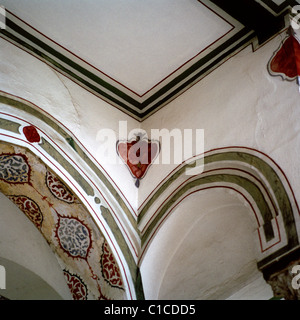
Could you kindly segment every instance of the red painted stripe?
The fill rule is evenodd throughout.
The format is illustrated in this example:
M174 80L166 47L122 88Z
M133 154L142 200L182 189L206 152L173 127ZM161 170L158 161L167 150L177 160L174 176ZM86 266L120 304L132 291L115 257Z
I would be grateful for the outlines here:
M211 187L207 187L195 190L186 195L179 202L175 204L163 218L157 226L156 228L146 243L144 247L139 260L138 265L140 264L145 253L149 245L153 239L155 234L157 233L160 227L166 219L179 204L186 198L192 194L196 193L197 192L209 189L218 188L224 188L233 190L242 195L245 200L247 201L251 208L257 220L257 215L254 208L250 202L245 195L238 190L232 187L226 186L209 186ZM275 244L274 244L267 248L263 249L262 247L262 243L260 234L259 229L257 229L259 236L259 237L261 252L263 252L269 249L275 245ZM279 226L277 222L278 233L279 235L279 240L276 244L278 244L281 240Z
M103 228L106 232L106 235L109 239L116 252L123 269L128 287L131 298L132 299L133 299L129 283L126 272L118 251L112 239L108 233L105 227L100 219L98 215L94 210L92 206L90 205L88 201L84 196L76 187L52 161L39 150L32 144L25 140L12 136L6 134L0 133L0 136L5 136L9 138L14 140L18 140L29 145L35 149L37 153L41 154L50 163L56 168L56 170L60 172L61 176L63 176L65 181L66 180L70 182L68 183L73 186L74 189L76 189L78 194L79 194L85 199L86 203L90 208L90 209L95 215L98 219Z

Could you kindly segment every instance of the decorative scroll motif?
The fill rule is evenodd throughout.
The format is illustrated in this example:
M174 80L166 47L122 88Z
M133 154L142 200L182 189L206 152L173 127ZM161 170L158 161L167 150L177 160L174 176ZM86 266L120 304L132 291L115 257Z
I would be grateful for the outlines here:
M30 167L27 161L27 160L26 156L19 154L1 154L0 157L0 180L4 180L6 182L14 184L20 183L21 184L30 182Z
M120 288L118 289L123 289L123 284L119 268L118 267L113 255L110 251L109 247L106 241L105 240L102 247L103 251L100 262L101 264L102 274L104 278L110 285L110 286Z
M117 153L128 168L132 175L136 180L135 185L139 188L140 181L146 174L150 166L158 155L160 150L160 146L159 141L150 140L143 136L143 134L137 134L135 139L128 141L117 141Z
M79 258L86 259L92 244L90 232L86 225L85 225L80 221L76 218L72 217L65 217L58 215L59 219L57 225L56 234L60 244L61 248L66 252L73 258Z
M35 201L31 199L26 196L20 195L13 195L8 197L11 201L15 203L19 208L36 226L39 230L42 227L43 217L42 213L39 206L38 205Z
M74 300L87 300L87 298L88 292L87 287L81 279L80 277L74 274L69 273L68 271L64 270L64 275L66 279L67 283L68 286Z
M46 177L46 183L48 188L52 194L52 195L58 199L68 203L73 203L76 199L76 198L68 189L52 172L48 171L47 170Z

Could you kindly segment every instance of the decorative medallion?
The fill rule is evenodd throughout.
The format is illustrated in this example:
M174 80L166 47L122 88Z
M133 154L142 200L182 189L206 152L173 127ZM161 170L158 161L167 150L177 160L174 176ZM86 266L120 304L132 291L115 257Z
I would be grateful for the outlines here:
M121 276L120 271L114 258L113 254L110 252L109 247L106 241L105 240L102 247L103 251L100 262L101 264L103 278L113 287L118 287L119 289L123 289L123 284Z
M298 40L295 36L291 34L283 40L280 46L274 53L268 64L268 68L269 72L272 76L281 76L283 80L292 81L296 79L300 76L300 45Z
M52 194L52 195L58 199L68 203L73 203L76 199L76 198L69 190L65 185L65 184L60 181L53 173L47 170L46 175L46 184L49 190Z
M119 269L111 254L109 254L109 247L104 254L102 246L105 239L83 204L74 194L67 184L57 176L37 157L29 150L21 146L12 146L0 143L0 185L0 189L35 225L64 265L63 270L71 270L64 273L72 296L74 300L86 299L89 293L89 299L96 299L107 300L113 298L121 299L125 297L123 288L119 289L117 286L122 286L122 282ZM95 196L94 200L96 204L101 204L101 199ZM105 280L102 273L105 273ZM100 261L102 256L102 266Z
M80 277L74 274L69 273L68 271L64 270L64 275L66 279L67 283L68 286L74 300L87 300L88 291L86 286Z
M42 227L43 217L42 213L39 206L38 205L35 201L31 199L26 196L20 195L11 195L13 196L8 196L9 199L16 204L19 208L36 226L39 230Z
M136 137L128 141L117 141L117 152L119 156L128 168L133 177L136 179L135 185L139 188L140 181L146 174L150 166L158 155L160 150L160 146L159 141L151 140L147 139L143 134L137 134Z
M36 143L40 142L40 136L37 130L34 126L30 125L23 128L23 132L27 140L32 143Z
M74 258L79 258L86 259L92 244L90 232L86 225L74 217L65 217L58 215L58 222L57 224L56 235L59 241L61 248L69 255Z
M27 156L20 154L0 154L0 180L4 180L4 181L9 183L16 184L30 183L30 167L27 161Z

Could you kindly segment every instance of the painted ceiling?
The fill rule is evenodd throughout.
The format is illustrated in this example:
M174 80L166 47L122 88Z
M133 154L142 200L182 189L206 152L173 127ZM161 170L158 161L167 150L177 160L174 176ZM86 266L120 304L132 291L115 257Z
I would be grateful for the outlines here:
M6 8L6 29L0 29L0 36L30 53L46 63L95 95L138 120L142 121L185 91L237 52L250 44L256 49L284 27L284 18L291 6L299 3L287 0L225 0L191 0L187 1L177 0L149 0L145 1L69 0L58 1L48 0L2 0L1 4Z

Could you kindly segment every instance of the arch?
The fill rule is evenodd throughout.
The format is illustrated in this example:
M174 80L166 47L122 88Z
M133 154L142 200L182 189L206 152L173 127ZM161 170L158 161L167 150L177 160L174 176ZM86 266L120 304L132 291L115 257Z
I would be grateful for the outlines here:
M6 259L0 258L0 262L5 268L8 272L6 274L6 281L7 285L5 290L0 290L0 296L2 295L4 298L12 300L61 300L62 298L47 282L38 275L30 270L19 264L13 261Z
M65 271L66 279L70 285L80 284L82 291L90 292L83 298L123 298L136 299L136 287L140 288L136 263L138 254L139 242L135 219L135 213L109 176L73 135L57 121L38 107L30 102L4 92L0 92L1 111L0 116L0 135L2 160L10 162L23 163L27 177L15 182L1 180L2 184L7 185L1 189L14 202L21 207L25 207L22 201L27 203L38 212L40 216L34 218L36 225L40 229L54 251L64 251L57 254ZM71 225L89 236L85 238L84 250L73 251L67 250L72 241L63 235L64 229ZM67 202L80 207L77 211L78 215L70 212L66 215L59 210ZM90 279L83 280L83 275L75 273L74 269L80 270L79 261L85 261L86 274L90 274ZM114 279L108 279L104 269L105 263L114 270ZM51 186L61 193L61 199L49 194ZM31 178L39 174L43 183L35 184ZM45 232L44 227L49 222L52 226L52 231ZM114 257L115 265L108 265L108 259ZM108 292L121 290L121 293L105 294L102 288ZM93 251L96 255L95 259L89 259ZM90 261L96 261L97 266L92 266ZM73 272L71 266L70 261L73 261ZM56 237L50 236L52 232ZM48 196L42 193L47 192Z
M144 283L145 297L151 299L226 299L233 293L254 282L260 281L260 291L269 286L263 280L262 273L256 268L256 255L258 250L256 232L256 219L251 213L251 207L244 204L244 198L238 193L231 189L217 188L210 188L192 194L182 200L165 221L151 243L142 262L141 267ZM268 299L272 296L271 289L263 296ZM150 280L155 277L155 281Z
M0 215L0 265L5 266L6 276L6 288L0 294L10 299L29 299L34 297L38 298L39 293L42 300L48 296L50 300L56 296L56 299L71 299L71 295L66 282L64 280L63 271L53 251L41 233L19 208L6 196L0 192L0 204L1 208ZM28 292L30 287L36 292Z
M185 174L186 170L194 167L198 162L193 158L181 164L162 180L136 212L107 173L71 132L55 119L37 106L19 97L0 91L0 138L3 156L15 156L14 161L27 163L29 158L36 166L29 166L27 176L38 174L33 168L42 168L43 176L42 180L54 184L58 181L65 186L65 192L71 200L74 196L81 209L79 216L66 216L57 209L50 200L41 193L39 186L32 184L31 180L13 184L16 189L24 185L36 193L36 198L32 199L25 189L18 193L6 193L13 201L21 206L22 202L18 197L23 197L23 201L30 201L37 212L46 208L52 213L47 215L52 222L54 237L50 242L76 264L81 259L94 281L98 276L103 287L106 283L101 270L94 273L94 267L90 265L90 256L92 237L95 231L99 238L98 244L98 255L108 250L114 257L122 278L126 295L130 299L143 299L143 288L139 268L150 242L160 227L180 202L192 194L211 188L231 189L238 193L250 207L256 220L261 253L257 267L262 270L275 259L298 247L299 208L289 181L280 167L267 155L255 149L237 146L221 148L208 151L198 157L204 158L204 171L198 175L190 176ZM85 249L66 253L67 244L62 242L63 230L70 222L88 235L85 239ZM65 276L68 282L84 282L82 277L65 268ZM100 293L98 284L96 280L89 292L94 292L94 296L105 298ZM44 217L35 217L36 227L40 228ZM49 186L46 182L45 187L49 192Z
M299 246L298 234L299 208L288 180L281 168L267 155L254 149L243 147L227 147L209 151L202 155L204 159L204 170L202 174L191 176L185 175L185 171L196 164L195 160L191 159L174 169L153 191L141 206L138 223L141 229L142 252L140 262L141 262L153 237L158 231L160 227L180 202L191 194L210 188L226 188L234 190L241 195L251 208L257 222L257 232L259 239L261 254L258 263L258 268L262 269L269 263L280 256L294 249Z
M0 143L0 190L5 195L20 209L42 234L56 256L63 271L66 281L74 299L124 299L124 285L119 268L108 244L83 204L58 176L29 151L24 148L5 143Z

